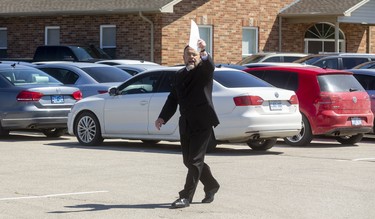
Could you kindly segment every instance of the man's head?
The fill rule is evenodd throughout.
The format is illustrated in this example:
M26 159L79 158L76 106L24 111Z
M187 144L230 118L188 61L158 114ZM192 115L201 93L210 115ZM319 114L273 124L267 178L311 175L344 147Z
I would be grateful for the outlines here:
M184 48L184 53L183 57L185 65L188 70L194 69L201 61L200 53L191 47L187 46Z

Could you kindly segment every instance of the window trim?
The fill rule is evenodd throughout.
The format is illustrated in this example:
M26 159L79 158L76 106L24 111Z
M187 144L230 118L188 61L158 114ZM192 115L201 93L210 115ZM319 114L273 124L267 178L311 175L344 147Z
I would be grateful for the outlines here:
M208 45L209 49L207 49L207 52L211 54L212 58L213 56L213 32L212 34L213 29L212 25L198 25L198 28L208 28L209 30L209 41L207 47Z
M100 25L100 48L104 49L105 48L111 49L116 48L118 47L116 47L117 41L115 37L115 45L113 46L103 46L103 29L108 28L115 28L116 31L115 34L117 33L116 26L117 25Z
M6 31L6 34L8 34L7 30L8 31L6 27L0 27L1 32L2 31ZM8 40L6 43L6 46L4 47L0 47L1 50L7 50L8 48L7 49L8 44Z
M244 29L251 30L255 30L255 41L256 43L255 48L255 52L252 54L244 53L244 51L241 51L242 55L242 57L245 57L258 53L259 43L259 39L258 41L259 35L259 28L254 26L251 26L247 27L242 27L242 34ZM242 41L243 43L243 39L242 37Z
M51 45L49 44L48 43L48 31L51 30L60 30L60 26L45 26L45 39L44 44L47 45ZM60 43L60 37L59 39L59 45Z

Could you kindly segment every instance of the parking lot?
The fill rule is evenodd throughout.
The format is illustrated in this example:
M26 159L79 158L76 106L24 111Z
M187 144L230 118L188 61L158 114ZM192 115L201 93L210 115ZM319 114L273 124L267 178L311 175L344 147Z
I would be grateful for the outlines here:
M344 146L328 139L315 140L307 147L291 147L280 141L273 148L266 152L253 151L245 144L231 145L219 145L215 153L207 154L206 161L222 186L212 204L200 204L201 199L205 196L201 183L190 207L182 209L170 209L170 203L176 199L184 183L186 172L177 143L162 142L155 146L147 146L139 141L115 140L106 140L102 146L92 147L81 147L73 136L65 136L55 139L49 139L40 134L13 133L10 137L0 140L0 218L161 218L331 218L375 218L375 137L369 136L355 146Z

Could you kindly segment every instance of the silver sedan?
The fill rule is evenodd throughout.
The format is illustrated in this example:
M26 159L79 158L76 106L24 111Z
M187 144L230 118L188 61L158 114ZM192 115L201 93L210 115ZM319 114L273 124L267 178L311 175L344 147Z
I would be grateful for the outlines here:
M68 114L73 104L82 98L82 94L78 88L64 86L58 81L44 72L29 66L14 64L0 64L0 99L1 103L0 108L0 137L7 136L11 130L27 130L40 131L49 137L58 137L66 132Z

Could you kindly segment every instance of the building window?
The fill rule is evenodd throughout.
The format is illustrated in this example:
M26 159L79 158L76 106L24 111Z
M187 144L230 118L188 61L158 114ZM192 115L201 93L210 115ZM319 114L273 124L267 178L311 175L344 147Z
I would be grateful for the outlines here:
M322 52L335 52L335 26L331 24L327 23L319 23L310 27L305 33L305 53L311 53L316 54ZM344 52L346 51L345 44L345 40L343 32L339 29L339 52Z
M242 57L245 57L254 54L258 52L258 28L254 27L244 27L242 30Z
M206 42L206 51L212 55L210 56L213 56L212 49L212 26L204 25L198 25L199 30L199 34L200 38Z
M6 58L7 56L7 43L8 45L7 38L7 28L0 28L0 57L2 58Z
M46 27L45 28L45 45L59 45L60 43L60 27L58 26L48 26Z
M116 26L114 25L101 25L100 28L100 48L104 50L107 54L113 58L115 58L116 50Z

